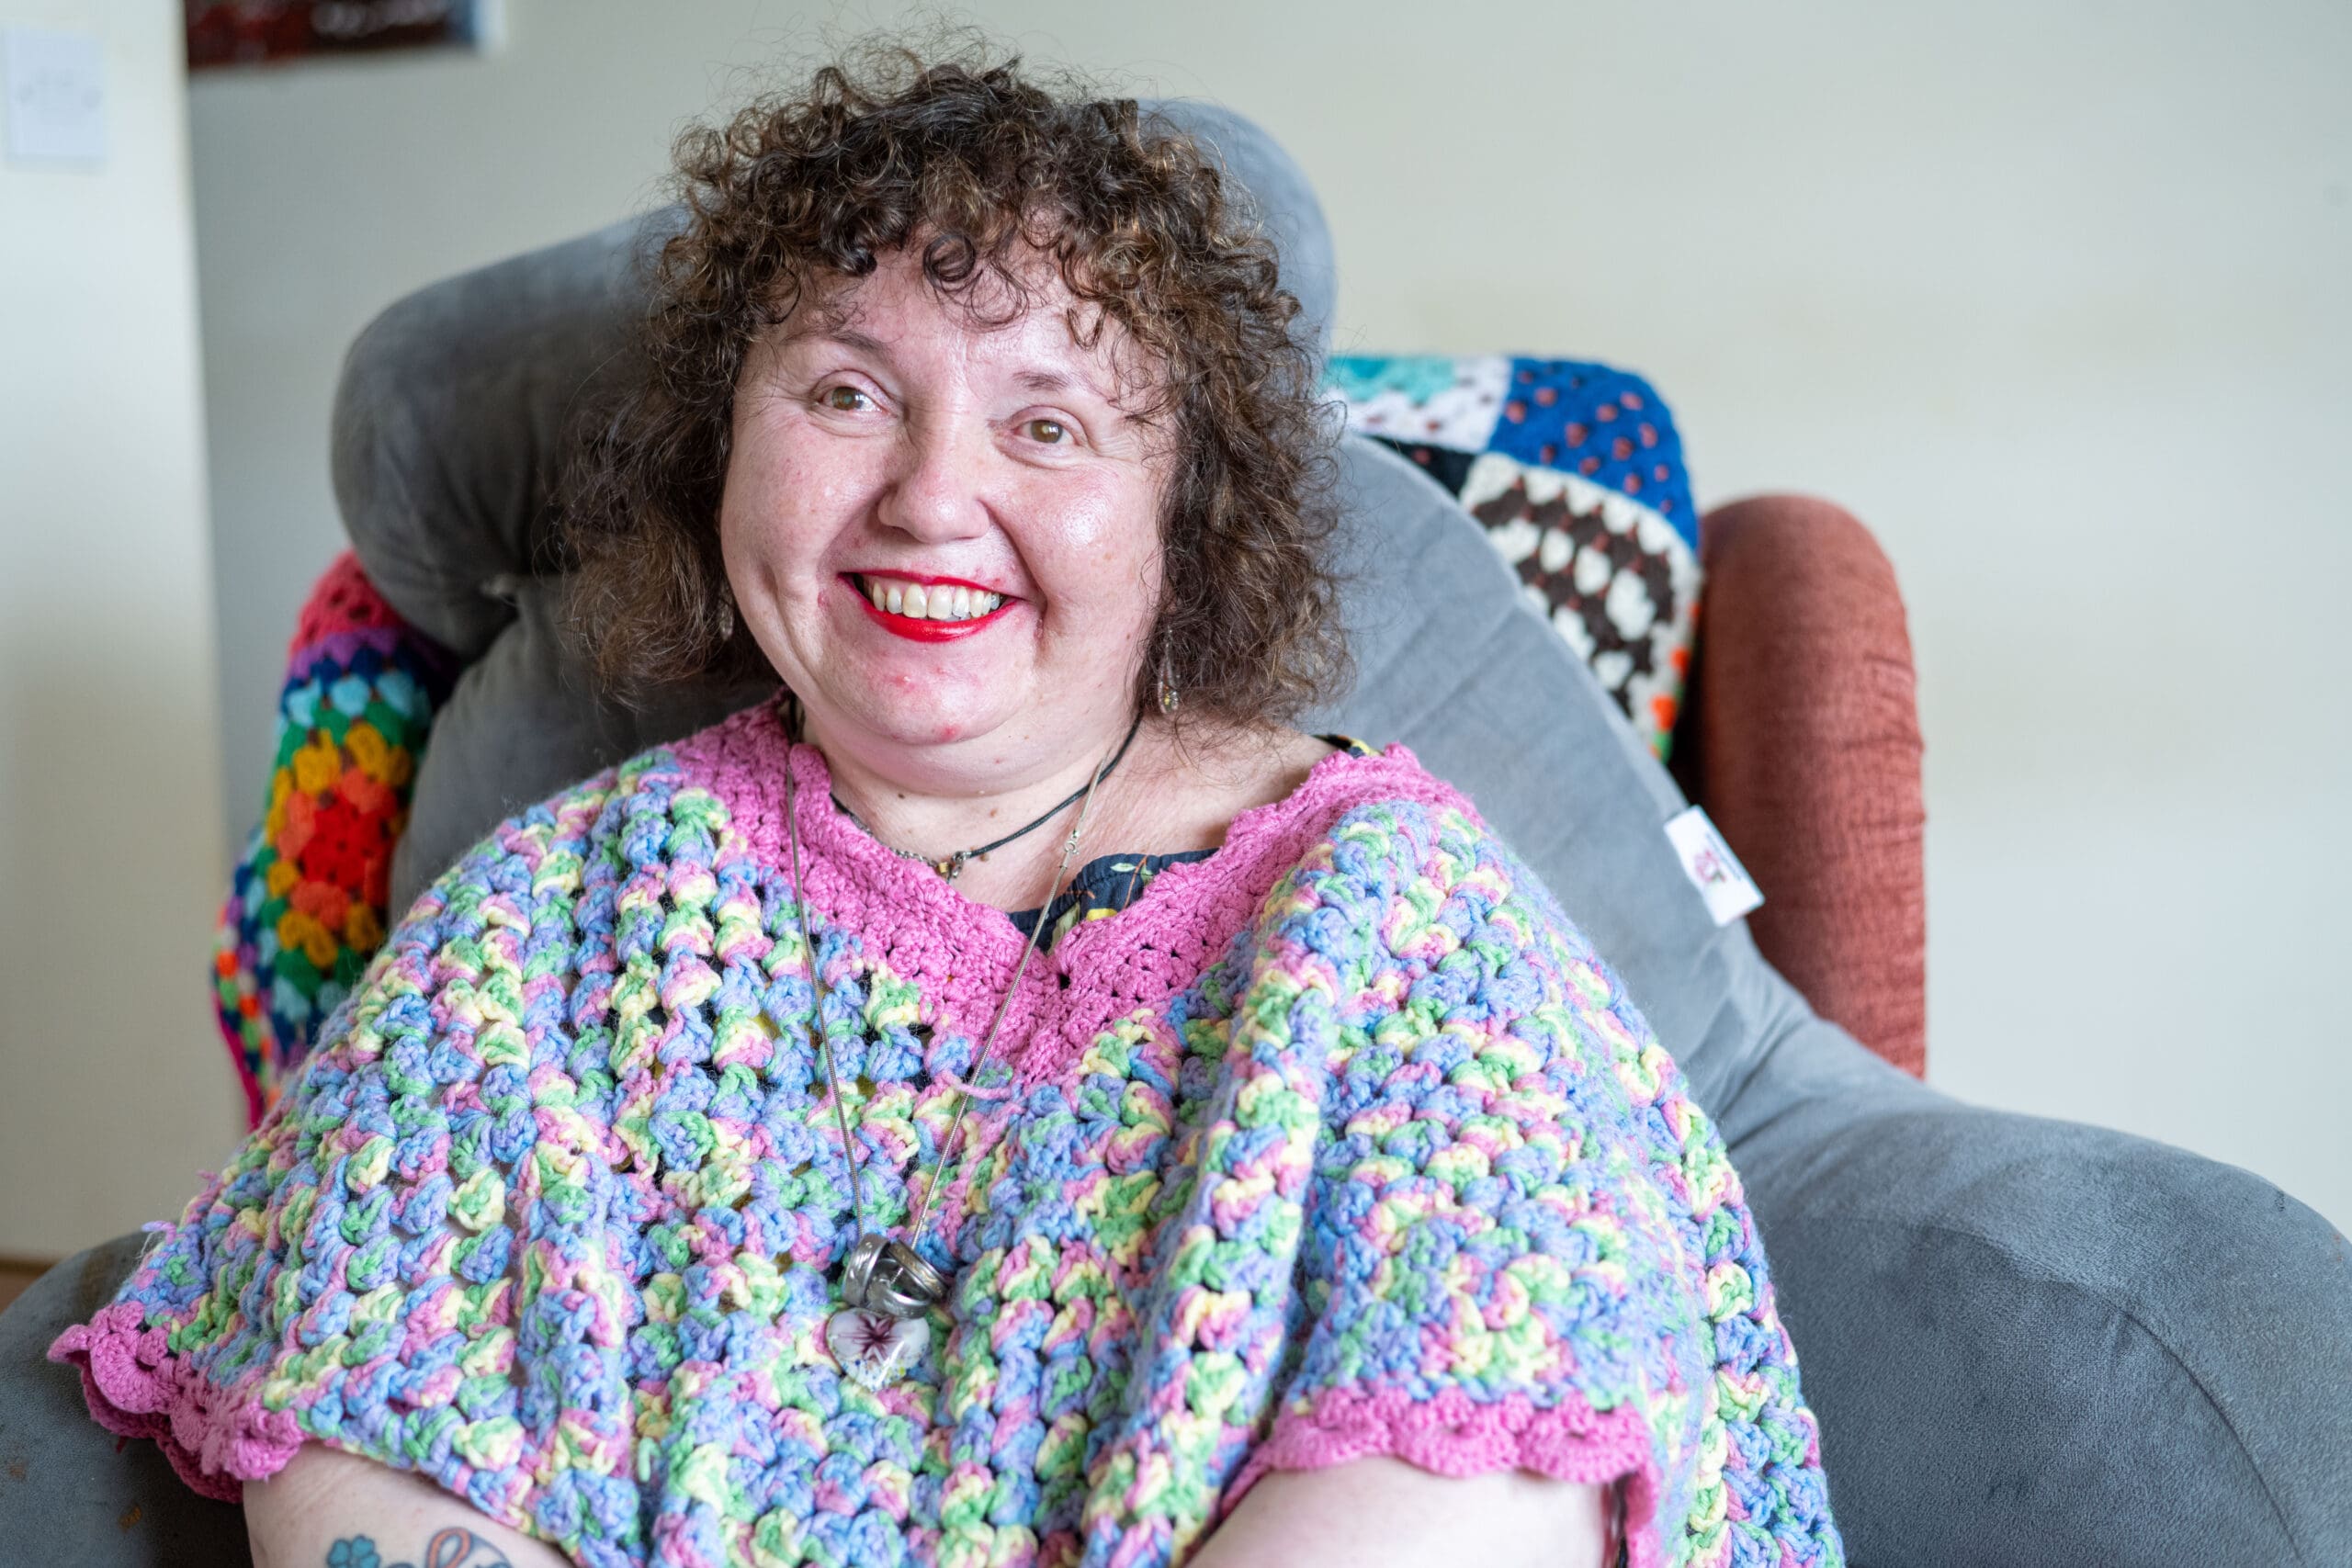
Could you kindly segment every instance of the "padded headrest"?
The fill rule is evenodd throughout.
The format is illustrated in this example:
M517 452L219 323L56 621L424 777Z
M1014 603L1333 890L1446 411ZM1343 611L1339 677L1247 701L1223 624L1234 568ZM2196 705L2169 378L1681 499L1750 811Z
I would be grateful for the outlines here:
M480 657L501 629L515 620L519 581L543 571L551 498L583 412L600 405L634 370L628 330L642 310L641 267L683 220L670 209L433 285L390 306L362 333L346 355L333 417L333 474L338 502L355 548L379 592L411 624L467 659ZM1146 104L1146 112L1193 136L1221 161L1280 252L1284 283L1298 296L1318 349L1327 346L1336 285L1330 233L1306 173L1265 133L1242 116L1215 105L1161 100Z

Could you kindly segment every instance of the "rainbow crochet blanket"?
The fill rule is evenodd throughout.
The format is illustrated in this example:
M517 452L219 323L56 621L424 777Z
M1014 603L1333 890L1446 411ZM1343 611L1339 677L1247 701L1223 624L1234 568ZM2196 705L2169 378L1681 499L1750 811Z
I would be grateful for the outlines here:
M1021 931L857 829L832 804L822 756L789 743L775 701L598 774L508 819L429 886L322 1023L310 1062L109 1303L55 1345L112 1429L157 1440L197 1488L228 1497L313 1439L417 1472L590 1565L840 1562L1175 1563L1266 1473L1389 1453L1445 1474L1513 1468L1624 1487L1635 1565L1840 1563L1810 1415L1752 1219L1720 1139L1617 979L1523 863L1406 750L1327 756L1290 796L1238 817L1216 856L1169 867L1119 916L1077 925L1013 984ZM944 1180L918 1248L957 1284L906 1381L871 1392L841 1372L823 1342L847 1245L853 1149L874 1225L896 1227ZM967 1087L968 1156L943 1170L938 1145ZM849 1101L837 1109L808 1042L823 1031ZM1006 1047L977 1063L978 1039L1007 991ZM805 879L787 870L786 811L793 808Z
M345 998L385 937L392 851L405 822L419 758L436 706L446 694L456 661L401 619L368 581L355 555L345 550L315 583L299 618L278 704L278 749L262 818L247 840L218 923L211 962L217 1016L246 1096L249 1122L257 1124L326 1019Z

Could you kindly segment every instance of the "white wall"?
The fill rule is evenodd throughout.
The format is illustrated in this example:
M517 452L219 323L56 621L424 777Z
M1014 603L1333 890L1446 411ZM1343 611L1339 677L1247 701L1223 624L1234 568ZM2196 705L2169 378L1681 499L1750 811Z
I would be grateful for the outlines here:
M1261 120L1317 177L1340 241L1342 342L1361 349L1521 349L1608 357L1648 372L1679 409L1702 500L1779 487L1834 496L1879 531L1911 601L1929 754L1932 1076L1967 1097L2136 1129L2256 1169L2352 1225L2352 1057L2330 973L2347 935L2334 809L2352 798L2352 666L2338 605L2352 566L2352 8L2329 3L2214 6L2049 0L1945 6L1519 3L1476 7L1209 1L1152 8L1057 1L979 13L1036 53L1123 73L1140 89L1216 96ZM232 820L242 831L258 805L279 651L303 586L337 538L325 467L325 410L341 346L382 303L450 271L592 227L650 199L675 125L740 97L833 13L775 4L512 0L506 53L206 76L192 100Z
M88 33L102 39L109 158L96 168L0 164L0 1254L52 1258L178 1211L199 1168L218 1166L242 1128L241 1100L210 1017L206 985L209 929L226 875L179 6L167 0L0 0L0 26Z

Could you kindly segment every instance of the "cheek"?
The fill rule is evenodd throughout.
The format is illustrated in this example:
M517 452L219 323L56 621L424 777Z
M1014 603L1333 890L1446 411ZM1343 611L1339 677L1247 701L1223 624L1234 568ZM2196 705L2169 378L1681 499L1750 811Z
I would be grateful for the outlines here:
M1157 617L1163 587L1165 560L1159 520L1159 496L1156 491L1139 496L1135 502L1134 521L1123 536L1117 571L1134 609L1128 628L1132 641L1139 644L1147 638Z
M822 462L804 433L785 423L767 426L754 422L738 429L724 481L719 522L722 551L732 570L735 561L756 562L771 572L787 575L814 567L839 530L827 523L849 514L858 490L856 479L837 457Z
M1046 542L1048 582L1061 585L1063 601L1075 609L1082 609L1096 628L1106 632L1150 620L1158 602L1162 570L1156 494L1126 485L1106 485L1097 491L1074 499L1067 495L1057 498L1059 521Z

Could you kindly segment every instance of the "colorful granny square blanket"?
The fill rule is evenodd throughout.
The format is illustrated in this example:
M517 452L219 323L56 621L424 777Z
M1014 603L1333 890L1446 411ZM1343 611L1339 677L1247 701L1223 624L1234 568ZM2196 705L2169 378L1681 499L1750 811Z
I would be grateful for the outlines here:
M1691 655L1700 589L1697 522L1676 428L1665 403L1643 378L1600 364L1565 360L1485 355L1336 357L1329 365L1326 389L1342 401L1350 427L1402 453L1422 467L1486 528L1490 542L1518 574L1531 600L1623 707L1636 730L1662 759L1668 752Z
M354 554L342 553L311 589L288 649L288 670L278 704L278 749L261 818L240 858L217 928L211 971L218 1019L246 1095L249 1122L257 1123L326 1018L341 1004L386 936L391 853L406 820L418 758L452 670L448 657L400 618L369 582Z

